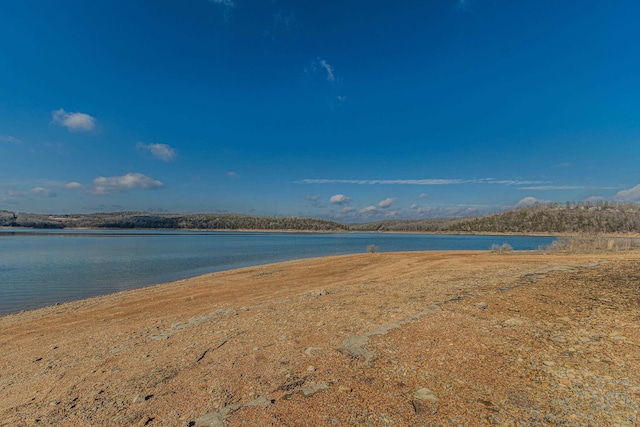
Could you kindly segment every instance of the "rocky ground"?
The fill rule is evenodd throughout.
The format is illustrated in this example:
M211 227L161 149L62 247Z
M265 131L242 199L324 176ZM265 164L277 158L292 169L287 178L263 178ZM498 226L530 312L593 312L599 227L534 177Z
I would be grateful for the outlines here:
M502 425L507 426L640 426L640 253L565 255L538 253L424 252L392 254L366 254L305 260L242 269L0 317L0 426L438 426Z

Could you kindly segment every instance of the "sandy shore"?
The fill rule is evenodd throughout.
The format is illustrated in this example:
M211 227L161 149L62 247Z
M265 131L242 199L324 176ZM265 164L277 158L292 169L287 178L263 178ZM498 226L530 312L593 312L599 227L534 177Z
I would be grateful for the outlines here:
M302 260L236 270L0 317L0 426L270 426L374 426L497 425L640 426L640 254L551 255L542 253L425 252L389 254L379 253Z

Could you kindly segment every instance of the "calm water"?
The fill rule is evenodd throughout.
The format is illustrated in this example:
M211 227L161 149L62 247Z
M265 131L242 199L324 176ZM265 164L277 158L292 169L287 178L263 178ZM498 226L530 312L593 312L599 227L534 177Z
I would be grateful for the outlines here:
M184 232L146 231L75 231L0 230L0 314L7 313L185 278L216 271L301 258L366 252L366 247L372 243L381 251L461 250L488 249L494 244L510 243L515 250L527 250L551 243L555 239L546 237L479 236L400 234L345 233L327 234L285 233Z

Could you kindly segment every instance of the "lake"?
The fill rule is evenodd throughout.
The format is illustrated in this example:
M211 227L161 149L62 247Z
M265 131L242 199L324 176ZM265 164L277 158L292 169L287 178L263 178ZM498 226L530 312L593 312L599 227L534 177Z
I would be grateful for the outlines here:
M8 313L186 278L212 272L295 259L354 253L365 253L368 245L375 245L380 252L440 250L487 250L494 244L508 243L516 250L532 250L551 243L555 239L551 237L444 235L360 233L292 233L224 232L156 231L152 230L26 230L0 229L0 315Z

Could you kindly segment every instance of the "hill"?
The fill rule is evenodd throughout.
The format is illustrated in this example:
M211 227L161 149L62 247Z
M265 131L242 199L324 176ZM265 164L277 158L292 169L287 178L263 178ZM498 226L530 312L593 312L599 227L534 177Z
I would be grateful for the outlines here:
M0 226L43 228L81 228L168 229L233 230L264 230L319 231L330 232L341 231L382 232L485 233L547 233L551 234L568 233L640 233L640 205L633 203L620 203L600 202L594 203L538 204L480 217L452 218L434 218L418 220L390 220L359 224L346 224L327 220L310 218L257 216L227 213L221 214L157 214L145 212L130 212L78 214L58 216L0 211Z

